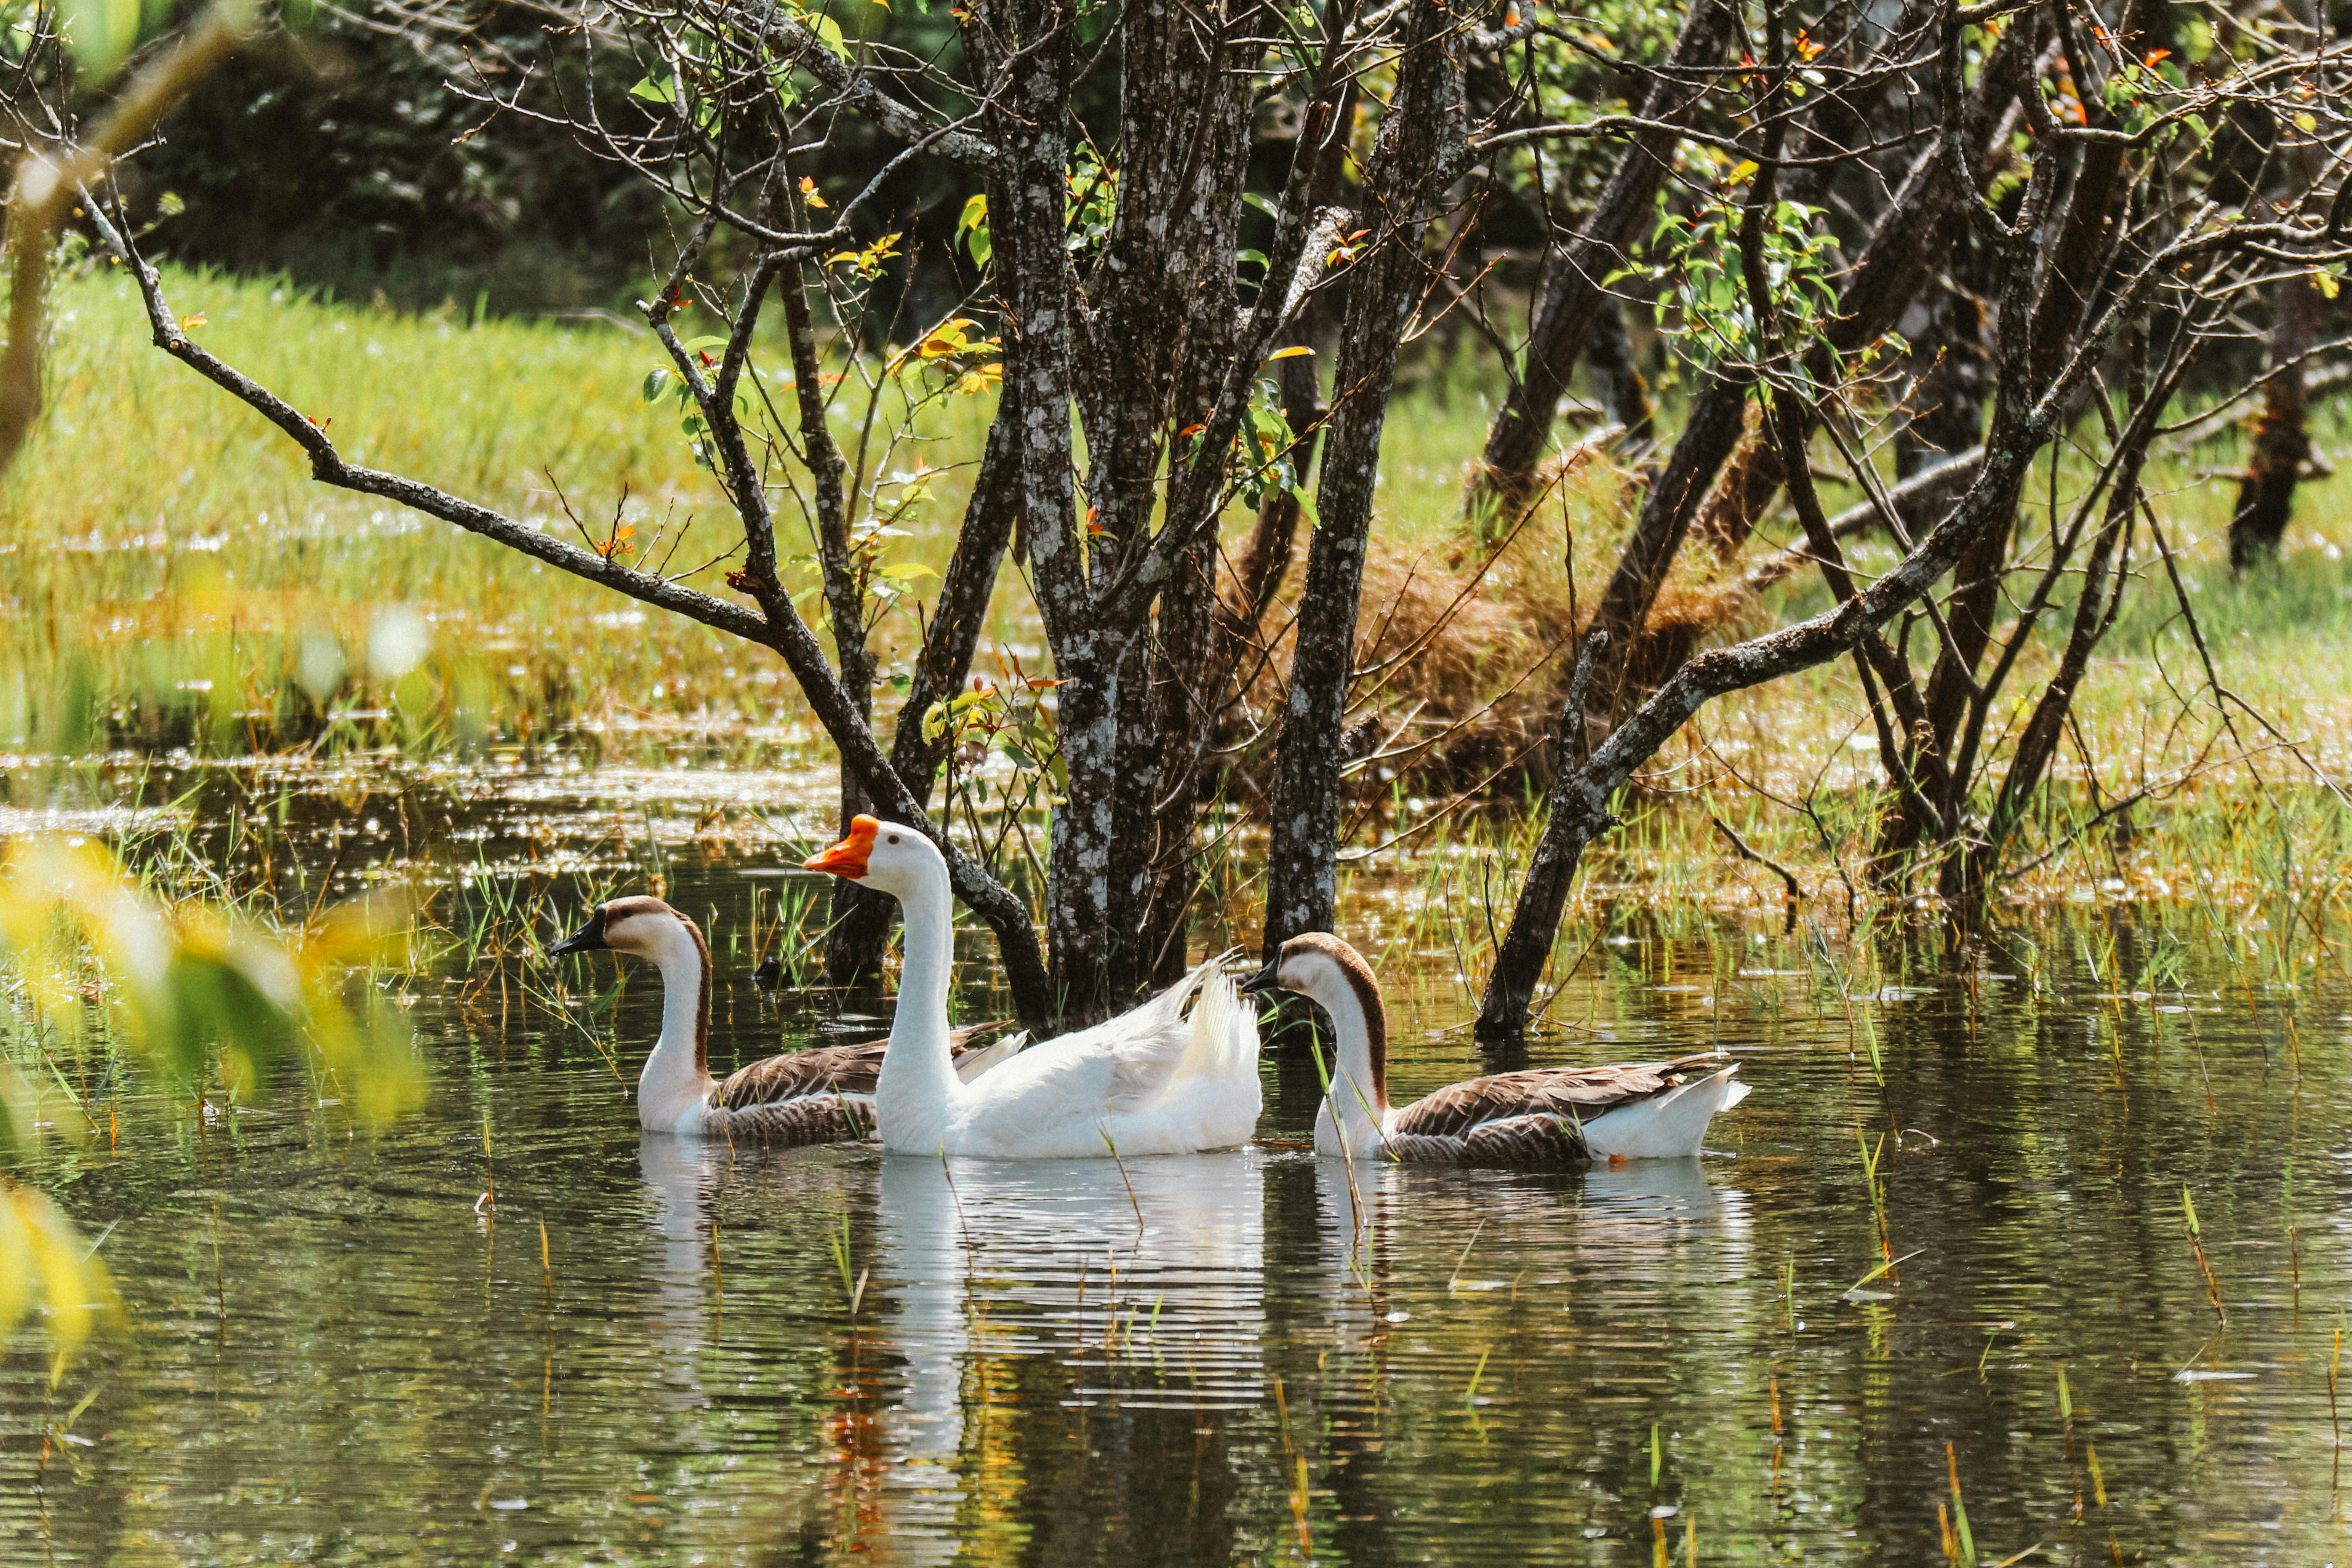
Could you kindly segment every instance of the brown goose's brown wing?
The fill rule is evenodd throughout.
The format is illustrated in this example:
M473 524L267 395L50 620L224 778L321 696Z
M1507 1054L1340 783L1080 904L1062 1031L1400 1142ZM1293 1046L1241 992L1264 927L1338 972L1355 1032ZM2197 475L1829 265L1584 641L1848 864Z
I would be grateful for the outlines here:
M1581 1133L1573 1121L1563 1115L1534 1113L1479 1122L1463 1133L1444 1135L1391 1131L1385 1141L1388 1154L1397 1161L1511 1168L1552 1168L1582 1166L1591 1158Z
M821 1093L761 1104L751 1104L732 1111L728 1119L727 1136L733 1142L783 1148L856 1142L869 1136L874 1124L865 1103L836 1093Z
M713 1105L732 1110L765 1106L821 1095L829 1099L840 1095L870 1096L874 1091L887 1041L875 1041L851 1045L820 1047L768 1058L744 1067L720 1083L712 1096Z
M887 1041L881 1040L848 1045L818 1047L773 1057L745 1066L719 1084L709 1101L714 1107L735 1110L813 1097L870 1096L875 1092ZM1004 1027L999 1021L950 1030L950 1046L959 1058L981 1036Z
M1530 1116L1563 1119L1572 1124L1629 1103L1649 1099L1680 1083L1696 1070L1718 1065L1723 1060L1712 1052L1666 1061L1580 1068L1539 1068L1478 1078L1448 1086L1398 1111L1389 1138L1392 1147L1399 1134L1430 1137L1465 1137L1482 1126Z

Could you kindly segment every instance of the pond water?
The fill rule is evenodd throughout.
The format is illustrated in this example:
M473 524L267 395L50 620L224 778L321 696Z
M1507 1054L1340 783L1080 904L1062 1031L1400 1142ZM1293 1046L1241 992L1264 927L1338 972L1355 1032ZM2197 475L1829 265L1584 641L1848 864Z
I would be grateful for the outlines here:
M392 1125L354 1131L290 1084L213 1118L135 1095L118 1138L39 1145L28 1172L100 1246L129 1312L51 1391L37 1339L0 1361L0 1560L66 1563L906 1562L1492 1563L2072 1562L2311 1563L2347 1560L2332 1370L2352 1286L2344 973L2328 956L2297 992L2265 986L2240 943L2173 909L2034 916L2007 942L1953 956L1919 936L1864 954L1729 915L1619 916L1580 966L1530 1061L1616 1061L1721 1045L1739 1056L1754 1094L1716 1127L1710 1158L1554 1175L1336 1166L1297 1150L1318 1093L1310 1062L1270 1056L1263 1143L1215 1156L1061 1163L940 1163L850 1147L768 1154L646 1138L593 1030L524 999L518 969L414 983L430 1099ZM719 928L714 1066L852 1027L832 998L764 998L738 934L784 884L776 850L749 842L668 861L672 899ZM627 818L694 819L591 776L519 788L435 828L487 878L527 880L523 859L614 872ZM1425 954L1395 990L1397 1098L1480 1070L1451 955ZM352 828L340 875L429 854L348 787L305 808ZM656 1028L657 979L633 973L604 1024L628 1079ZM578 908L569 893L541 911L551 931Z

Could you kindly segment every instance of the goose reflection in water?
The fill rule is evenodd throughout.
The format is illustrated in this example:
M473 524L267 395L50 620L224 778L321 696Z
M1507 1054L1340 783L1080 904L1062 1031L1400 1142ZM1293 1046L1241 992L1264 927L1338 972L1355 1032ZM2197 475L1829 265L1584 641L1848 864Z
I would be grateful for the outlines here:
M951 1556L958 1527L976 1504L1009 1514L1036 1510L1058 1478L1039 1474L1039 1454L1086 1412L1110 1406L1149 1425L1154 1407L1187 1412L1173 1420L1189 1433L1195 1411L1258 1408L1269 1398L1262 1364L1264 1184L1262 1158L1248 1152L1136 1159L1013 1162L891 1155L881 1161L875 1285L879 1336L898 1359L887 1390L894 1530L905 1558L926 1560L918 1541L931 1537ZM1013 1477L1036 1497L1013 1497L1004 1489Z
M1257 1352L1263 1321L1264 1159L1253 1152L1124 1161L1013 1162L891 1156L882 1163L880 1277L887 1281L885 1324L907 1359L908 1443L927 1454L955 1448L962 1384L957 1364L966 1354L1055 1356L1081 1373L1066 1402L1137 1404L1169 1397L1190 1408L1206 1405L1252 1405L1265 1395Z
M1089 1536L1080 1558L1134 1548L1147 1520L1181 1521L1187 1551L1217 1557L1273 1519L1287 1524L1290 1481L1265 1458L1279 1376L1287 1384L1289 1419L1339 1556L1377 1561L1412 1532L1398 1510L1421 1483L1393 1468L1401 1394L1433 1377L1460 1390L1479 1348L1498 1344L1486 1384L1496 1405L1538 1402L1553 1424L1586 1420L1565 1411L1627 1377L1624 1336L1667 1322L1729 1329L1751 1297L1750 1202L1725 1168L1685 1159L1544 1174L1346 1162L1263 1151L1109 1161L1017 1162L799 1152L727 1162L726 1152L649 1137L640 1148L663 1275L652 1324L665 1379L688 1379L714 1338L709 1210L717 1181L751 1184L780 1227L842 1209L861 1214L853 1268L870 1272L854 1324L827 1309L837 1409L816 1497L765 1500L769 1525L797 1518L844 1544L843 1531L898 1562L950 1561L982 1526ZM1539 1301L1541 1349L1464 1338L1460 1319L1488 1290ZM770 1311L750 1238L730 1252L730 1344ZM1507 1363L1532 1352L1549 1364L1541 1389L1507 1377ZM1486 1409L1500 1432L1517 1418Z
M648 1220L659 1241L658 1264L652 1273L654 1310L648 1321L656 1348L686 1354L709 1348L712 1266L710 1206L717 1183L730 1155L723 1145L699 1144L649 1131L641 1135L638 1149L639 1168L649 1197ZM675 1382L687 1369L665 1364L665 1384Z
M953 1558L975 1505L1013 1512L1046 1511L1056 1481L1041 1455L1089 1412L1136 1425L1136 1451L1194 1447L1195 1425L1270 1406L1273 1384L1264 1367L1265 1156L1255 1151L1126 1159L1013 1162L895 1155L842 1160L832 1151L730 1156L725 1148L648 1136L638 1151L660 1248L650 1330L657 1349L658 1407L696 1404L697 1365L715 1337L709 1209L719 1180L761 1191L759 1208L795 1226L830 1210L872 1211L877 1229L855 1237L856 1268L869 1272L856 1322L832 1327L843 1388L856 1384L822 1501L768 1500L772 1522L822 1514L828 1527L888 1544L889 1560L922 1563ZM729 1248L729 1319L766 1314L770 1282L753 1278L754 1244ZM838 1195L817 1198L808 1187L835 1184Z
M1391 1316L1386 1295L1403 1282L1425 1283L1433 1268L1448 1292L1586 1278L1612 1288L1686 1289L1740 1285L1750 1271L1752 1220L1748 1194L1697 1159L1625 1162L1563 1174L1486 1172L1324 1159L1316 1161L1317 1205L1324 1234L1322 1292L1332 1301L1332 1321L1343 1334L1375 1335Z

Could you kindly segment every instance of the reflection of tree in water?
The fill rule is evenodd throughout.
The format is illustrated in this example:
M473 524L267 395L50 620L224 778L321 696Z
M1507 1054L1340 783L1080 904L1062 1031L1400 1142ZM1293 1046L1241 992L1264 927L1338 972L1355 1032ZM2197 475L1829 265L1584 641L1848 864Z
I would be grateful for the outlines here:
M974 1560L1175 1563L1234 1561L1239 1546L1234 1514L1243 1493L1228 1411L1156 1405L1109 1408L1086 1404L1078 1387L1087 1373L1046 1357L1005 1359L995 1370L998 1403L986 1421L975 1421L959 1468L969 1487L967 1550Z
M823 1424L829 1454L825 1473L826 1512L834 1548L858 1551L869 1538L887 1533L887 1521L884 1500L894 1454L881 1410L883 1395L880 1375L872 1364L866 1328L853 1325L833 1349L834 1380L828 1394L833 1404Z

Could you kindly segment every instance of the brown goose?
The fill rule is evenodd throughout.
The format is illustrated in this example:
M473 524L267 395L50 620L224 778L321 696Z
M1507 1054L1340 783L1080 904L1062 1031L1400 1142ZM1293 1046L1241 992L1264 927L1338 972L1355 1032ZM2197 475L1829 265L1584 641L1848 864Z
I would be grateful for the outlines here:
M1514 1166L1579 1165L1595 1158L1685 1158L1696 1156L1712 1116L1737 1104L1748 1092L1717 1052L1664 1061L1580 1068L1541 1068L1478 1078L1447 1086L1404 1108L1390 1107L1385 1088L1387 1018L1377 978L1360 954L1336 936L1314 931L1293 938L1242 991L1286 990L1314 999L1333 1020L1338 1058L1316 1126L1317 1152L1354 1159Z
M656 898L637 895L597 905L581 929L547 950L552 955L602 949L646 956L660 969L664 986L663 1030L638 1079L641 1126L685 1137L741 1139L786 1147L863 1139L874 1127L873 1103L887 1040L815 1048L764 1058L719 1081L707 1070L711 968L707 945L696 922ZM974 1049L971 1041L1003 1026L984 1025L950 1031L955 1071L967 1081L1021 1050L1027 1037L1017 1033Z

